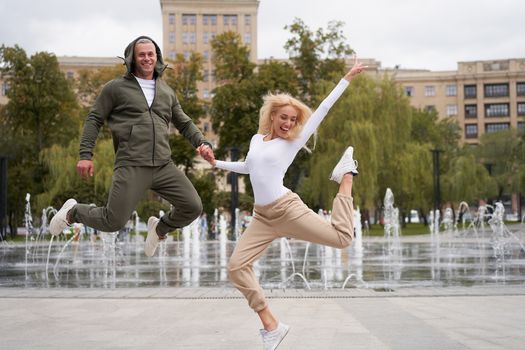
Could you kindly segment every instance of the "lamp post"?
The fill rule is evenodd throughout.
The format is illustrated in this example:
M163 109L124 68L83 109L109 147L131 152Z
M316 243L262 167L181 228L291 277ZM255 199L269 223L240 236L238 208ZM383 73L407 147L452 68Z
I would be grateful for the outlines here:
M7 167L8 157L4 156L0 156L0 241L5 240L7 237L6 221L7 213Z
M431 152L432 152L433 160L433 174L434 196L434 210L439 210L441 206L440 182L440 172L439 168L440 168L439 158L440 154L442 151L438 149L432 149Z
M231 222L232 232L235 232L236 228L236 209L238 206L238 198L239 194L238 185L238 174L234 172L230 172L231 196L231 205L230 209L231 213ZM239 157L239 149L235 147L230 148L230 155L231 161L237 161Z

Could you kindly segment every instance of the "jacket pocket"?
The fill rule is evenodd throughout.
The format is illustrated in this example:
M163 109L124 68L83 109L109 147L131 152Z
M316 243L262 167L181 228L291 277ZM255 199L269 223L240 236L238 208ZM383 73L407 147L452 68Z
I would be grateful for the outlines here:
M169 142L169 131L167 125L164 123L155 123L155 136L156 140L155 149L155 159L171 159L171 150Z
M146 124L139 124L133 125L130 134L128 142L129 152L130 157L135 159L148 158L152 156L154 138L153 127L151 123Z

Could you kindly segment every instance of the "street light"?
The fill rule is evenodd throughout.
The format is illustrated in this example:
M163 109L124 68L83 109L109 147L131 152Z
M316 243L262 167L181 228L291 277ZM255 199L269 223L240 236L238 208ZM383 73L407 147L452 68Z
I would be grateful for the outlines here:
M231 193L231 205L230 209L231 213L231 222L232 232L235 232L236 228L236 209L238 206L238 199L239 195L238 184L238 173L231 171L229 177L230 175ZM239 157L239 149L236 147L231 147L230 150L230 157L232 162L237 161Z
M7 213L7 168L8 156L0 156L0 241L7 239L7 219L6 221Z

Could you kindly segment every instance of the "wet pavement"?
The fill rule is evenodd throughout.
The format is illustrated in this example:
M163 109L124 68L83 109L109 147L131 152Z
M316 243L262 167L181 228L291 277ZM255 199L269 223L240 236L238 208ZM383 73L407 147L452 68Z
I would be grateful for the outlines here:
M39 289L1 288L0 293L0 329L1 349L169 349L262 349L262 344L258 333L259 321L238 292L230 288L199 288ZM521 286L422 288L405 288L391 292L380 292L369 289L353 289L325 291L283 290L266 290L271 308L280 319L291 326L291 331L278 349L522 349L525 342L525 289Z

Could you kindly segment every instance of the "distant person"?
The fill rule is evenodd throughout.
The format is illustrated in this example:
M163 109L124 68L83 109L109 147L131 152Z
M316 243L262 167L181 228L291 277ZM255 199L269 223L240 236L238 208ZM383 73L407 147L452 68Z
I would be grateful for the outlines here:
M150 217L147 224L148 232L145 244L145 254L150 257L154 254L160 240L165 239L168 232L187 225L197 218L202 212L202 203L193 185L185 175L172 161L169 140L169 123L171 122L178 130L198 151L202 155L213 157L211 145L192 121L183 111L173 90L160 78L167 65L164 64L160 48L153 40L145 36L140 36L127 46L124 53L124 60L127 70L126 74L107 83L102 90L86 119L80 145L80 159L77 165L77 171L84 179L94 175L93 151L100 129L106 121L112 133L115 155L114 173L107 203L105 207L95 207L85 204L78 204L75 199L68 199L50 222L50 232L54 235L60 234L64 228L76 221L100 231L115 232L124 227L136 206L149 188L173 205L172 210L161 217Z
M354 175L357 175L357 162L353 160L353 147L348 147L340 160L333 170L330 179L340 184L339 191L334 200L331 223L315 213L302 202L298 195L283 186L284 175L299 151L303 147L354 77L362 72L365 67L355 59L354 65L313 114L309 108L301 102L287 94L270 95L266 96L260 112L258 133L252 137L245 161L235 162L227 162L215 160L212 154L205 155L205 159L215 167L244 174L249 174L255 197L254 215L249 225L240 238L230 259L228 270L230 280L246 297L251 308L258 313L264 329L260 331L262 336L264 349L276 349L288 332L290 327L279 321L271 312L257 278L252 268L253 263L262 256L269 245L277 238L288 237L339 248L347 247L354 239L352 185Z

